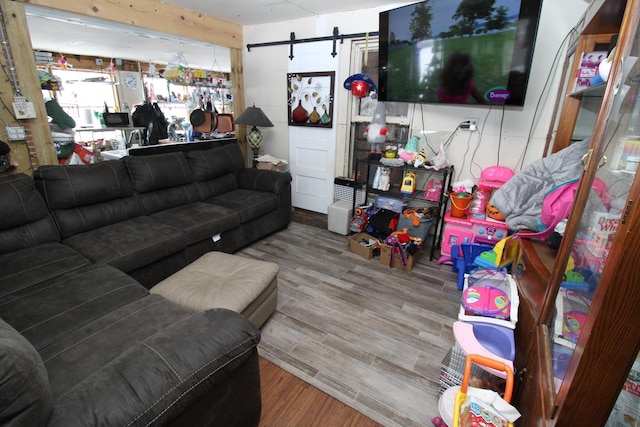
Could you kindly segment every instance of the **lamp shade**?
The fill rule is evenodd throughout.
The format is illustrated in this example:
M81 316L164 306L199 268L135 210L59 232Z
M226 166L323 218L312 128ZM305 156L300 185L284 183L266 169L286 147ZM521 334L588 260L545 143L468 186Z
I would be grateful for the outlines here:
M257 127L273 127L273 124L260 108L254 106L246 108L244 112L235 118L235 124L245 125Z
M252 128L247 135L247 141L254 153L254 158L259 155L263 138L258 126L263 127L274 127L273 123L269 120L262 110L254 105L254 106L248 108L234 120L236 124L252 126Z

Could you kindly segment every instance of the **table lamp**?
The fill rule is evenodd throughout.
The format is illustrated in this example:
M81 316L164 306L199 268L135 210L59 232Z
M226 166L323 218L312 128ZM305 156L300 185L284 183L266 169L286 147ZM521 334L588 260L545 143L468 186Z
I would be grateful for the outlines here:
M235 119L235 124L253 126L247 135L247 141L252 149L253 151L254 158L258 157L263 138L261 132L258 128L258 126L263 127L274 127L273 123L269 120L262 110L254 105L251 107L246 108L244 112Z

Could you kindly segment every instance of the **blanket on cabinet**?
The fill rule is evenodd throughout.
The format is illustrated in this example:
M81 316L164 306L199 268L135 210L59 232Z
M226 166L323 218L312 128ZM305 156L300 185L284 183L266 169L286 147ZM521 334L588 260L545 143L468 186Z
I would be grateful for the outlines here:
M501 187L495 191L491 198L491 204L501 212L508 227L513 230L526 229L534 231L538 229L537 221L540 217L543 200L547 192L555 186L566 181L579 178L582 171L582 158L587 151L590 144L590 137L582 141L576 142L565 149L546 157L536 160L518 172Z

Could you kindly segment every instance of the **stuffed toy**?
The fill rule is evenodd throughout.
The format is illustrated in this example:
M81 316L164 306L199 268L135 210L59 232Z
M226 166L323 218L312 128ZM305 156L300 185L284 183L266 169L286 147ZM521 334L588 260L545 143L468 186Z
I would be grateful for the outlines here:
M449 166L449 164L445 156L444 148L441 142L439 149L438 154L431 159L428 165L426 163L425 168L430 169L439 170L445 168Z
M364 133L368 143L372 145L371 152L374 153L381 153L380 148L380 144L386 143L387 136L389 129L386 123L385 109L384 102L378 101L371 123L367 127Z
M424 165L426 166L426 153L424 149L421 149L418 153L418 154L413 161L413 166L417 168L418 168Z
M378 169L380 173L380 176L377 189L380 190L384 191L388 191L390 187L390 168L386 167L381 167Z
M398 150L399 158L402 159L405 163L410 164L412 163L416 156L418 151L418 142L420 137L415 135L410 138L405 147Z

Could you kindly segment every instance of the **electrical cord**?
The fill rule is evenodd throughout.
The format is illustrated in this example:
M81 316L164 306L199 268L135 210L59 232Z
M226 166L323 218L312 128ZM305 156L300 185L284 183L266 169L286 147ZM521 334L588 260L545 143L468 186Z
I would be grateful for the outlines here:
M460 174L461 174L464 167L464 165L466 161L466 157L470 149L470 144L472 133L469 133L467 140L467 146L463 156L462 164L457 173L456 181L460 178Z
M500 158L501 146L502 138L503 126L505 114L505 106L503 103L502 107L502 111L500 125L498 139L497 160L496 165L500 167Z
M576 32L576 27L573 27L564 38L557 50L546 80L535 108L525 147L520 158L516 164L520 163L519 169L522 169L524 164L524 160L530 144L533 131L539 111L541 102L549 84L552 76L554 75L554 70L557 66L559 57L563 47L573 33Z
M477 180L477 178L474 174L472 170L472 166L477 166L480 170L480 175L483 169L481 165L476 162L475 159L476 155L482 141L484 129L485 129L486 123L493 106L490 104L489 109L485 115L484 120L483 118L482 126L478 128L479 138L475 149L473 153L469 168L469 172L474 179Z

